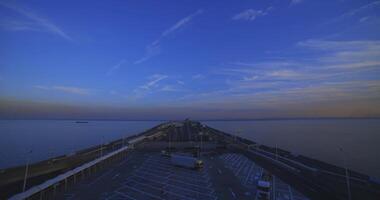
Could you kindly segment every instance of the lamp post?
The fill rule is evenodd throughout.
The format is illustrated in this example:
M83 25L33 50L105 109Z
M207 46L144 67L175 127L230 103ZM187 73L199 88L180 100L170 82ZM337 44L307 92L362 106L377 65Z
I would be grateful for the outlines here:
M343 155L344 166L345 170L346 183L347 189L348 200L351 200L351 195L350 184L350 180L348 170L346 156L345 152L344 152L342 147L339 148Z
M202 141L203 137L201 136L203 136L203 132L201 132L203 131L199 132L200 138L200 145L198 151L198 156L199 158L201 153L202 147Z
M276 142L275 149L276 160L278 160L278 149L277 144Z
M102 136L102 139L100 153L100 157L104 156L103 155L103 146L104 140L104 136Z
M27 159L25 172L23 184L23 191L22 189L23 193L26 189L26 186L28 173L30 158L30 153L31 155L32 151L31 149L28 153Z

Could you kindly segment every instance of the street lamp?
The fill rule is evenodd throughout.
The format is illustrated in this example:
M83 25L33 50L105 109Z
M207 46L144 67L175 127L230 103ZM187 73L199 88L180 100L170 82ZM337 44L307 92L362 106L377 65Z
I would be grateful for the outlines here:
M351 200L350 182L350 181L347 165L346 155L345 152L344 152L342 147L341 147L338 149L342 152L343 156L344 165L345 171L346 182L347 190L348 200Z
M27 159L25 172L23 184L23 189L22 191L24 192L26 188L27 179L28 173L29 164L30 160L30 155L32 152L32 151L31 149L28 153Z
M200 138L201 139L200 142L200 146L198 151L199 153L198 157L200 157L200 153L202 150L203 136L203 132L199 132Z

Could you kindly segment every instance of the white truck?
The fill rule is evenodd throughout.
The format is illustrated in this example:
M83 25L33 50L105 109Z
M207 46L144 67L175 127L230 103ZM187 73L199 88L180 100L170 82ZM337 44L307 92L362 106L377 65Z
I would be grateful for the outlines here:
M261 180L259 180L257 186L256 200L270 200L270 182Z
M175 154L171 154L171 162L173 165L188 168L195 169L199 169L203 167L203 161L191 156L185 155Z

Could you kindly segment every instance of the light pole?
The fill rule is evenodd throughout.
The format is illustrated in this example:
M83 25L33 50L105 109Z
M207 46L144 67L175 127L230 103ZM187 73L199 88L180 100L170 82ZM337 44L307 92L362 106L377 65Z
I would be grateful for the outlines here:
M200 144L201 149L200 149L202 152L203 144L203 132L201 132L201 146Z
M32 150L28 152L26 167L25 172L23 185L23 189L22 191L24 192L26 188L27 179L28 173L29 164L30 160L30 155L32 152Z
M348 200L351 200L350 182L350 180L347 166L347 162L345 152L344 152L342 147L339 148L343 155L344 166L345 170L346 183L347 189Z
M201 136L203 136L203 132L201 132L203 131L199 132L200 138L200 145L198 151L198 156L199 158L202 150L202 141L203 137Z
M277 144L276 142L275 149L276 160L278 160L278 149Z
M169 139L168 137L169 141L169 151L171 154L171 135L169 131L168 135ZM177 131L175 127L174 128L175 135L177 132Z
M102 139L100 151L100 157L104 156L103 155L103 146L104 140L104 136L102 136Z

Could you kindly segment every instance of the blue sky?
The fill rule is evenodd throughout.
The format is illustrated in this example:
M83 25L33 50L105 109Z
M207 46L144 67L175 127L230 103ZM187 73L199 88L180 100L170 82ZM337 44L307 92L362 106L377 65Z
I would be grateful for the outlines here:
M130 116L137 113L149 114L153 118L187 117L204 118L228 118L362 116L380 116L380 23L380 1L362 1L336 0L322 1L300 0L250 0L236 1L66 1L0 1L0 97L3 116L16 113L22 117L23 111L20 106L25 106L34 111L49 110L59 117L58 107L68 106L72 109L83 108L87 113L98 108L98 113L125 109L125 115L121 111L117 117Z

